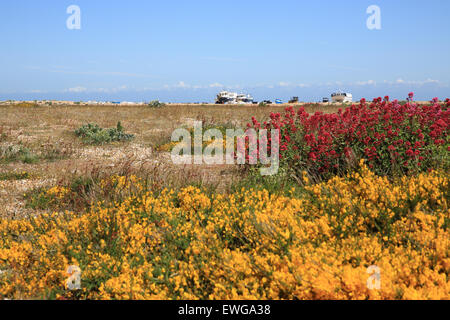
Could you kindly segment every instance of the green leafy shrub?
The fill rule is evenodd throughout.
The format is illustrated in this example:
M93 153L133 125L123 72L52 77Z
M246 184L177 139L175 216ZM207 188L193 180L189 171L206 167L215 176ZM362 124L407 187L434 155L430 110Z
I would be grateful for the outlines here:
M82 138L85 143L92 144L103 144L113 142L119 142L128 141L134 139L134 135L124 133L123 128L119 121L116 128L109 128L105 129L100 127L96 124L90 123L81 127L74 132L78 137Z
M166 106L166 104L159 102L161 101L155 100L153 101L151 101L148 105L149 107L154 108L161 108Z

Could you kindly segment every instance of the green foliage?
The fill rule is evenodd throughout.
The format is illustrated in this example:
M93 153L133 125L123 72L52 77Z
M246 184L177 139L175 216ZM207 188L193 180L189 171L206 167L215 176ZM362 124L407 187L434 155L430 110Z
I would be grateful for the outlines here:
M282 196L298 196L304 192L304 182L291 175L287 169L280 166L278 173L274 175L265 176L261 176L259 167L253 167L249 169L245 166L240 166L240 179L238 179L231 184L230 192L239 192L242 190L257 190L259 191L266 190L271 194Z
M26 147L20 144L7 143L7 144L0 145L0 163L5 163L22 162L28 164L33 164L38 162L41 160L45 160L52 161L67 158L72 152L71 146L66 144L56 143L49 143L41 145L38 152L33 151Z
M21 145L11 144L8 144L0 146L0 163L7 163L16 162L20 161L28 164L32 164L39 161L39 157L34 154L27 148Z
M85 143L90 144L102 144L114 142L121 142L128 141L134 139L134 135L124 133L123 128L120 121L116 126L118 127L105 129L100 127L96 124L90 123L81 127L74 132L78 137L82 138Z
M161 108L166 106L166 104L159 102L161 101L155 100L153 101L151 101L148 105L149 107L154 108Z
M26 153L21 159L23 163L30 164L34 164L39 162L39 157L36 155L32 153Z
M93 177L79 176L73 179L70 184L70 189L77 193L78 194L87 194L93 188L94 182Z
M40 188L33 190L25 194L26 203L26 207L35 210L43 210L54 209L51 205L52 199L48 196L46 194L44 189L43 188Z

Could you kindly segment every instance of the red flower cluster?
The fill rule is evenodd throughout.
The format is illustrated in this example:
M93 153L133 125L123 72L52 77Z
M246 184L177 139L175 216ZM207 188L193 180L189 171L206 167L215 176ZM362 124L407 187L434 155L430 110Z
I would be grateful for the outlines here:
M415 169L423 170L433 166L439 155L441 160L444 151L444 158L448 160L449 142L448 134L450 123L449 98L441 105L436 98L428 105L420 105L409 103L401 105L396 101L390 102L387 96L383 99L378 97L369 104L363 99L358 104L331 114L320 112L310 115L301 107L296 113L292 107L287 107L283 116L279 113L271 113L269 122L265 122L262 126L254 118L249 127L271 129L280 129L280 153L281 163L296 171L308 170L323 174L340 172L356 164L359 159L365 159L374 171L381 174L390 174L396 171L406 172Z

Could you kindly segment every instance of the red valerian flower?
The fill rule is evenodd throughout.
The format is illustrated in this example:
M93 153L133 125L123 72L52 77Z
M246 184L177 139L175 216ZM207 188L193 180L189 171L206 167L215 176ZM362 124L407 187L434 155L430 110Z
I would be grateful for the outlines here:
M266 130L275 129L280 129L280 155L283 160L281 165L286 165L292 169L301 171L305 169L322 174L340 171L355 159L363 158L374 165L375 171L385 174L396 168L406 171L411 169L406 160L418 157L424 157L420 161L424 171L428 167L436 149L433 145L443 146L448 152L448 130L450 126L450 111L448 107L450 100L446 99L445 105L439 103L424 105L406 104L401 106L396 100L389 102L386 95L385 99L377 98L367 105L366 99L361 99L361 103L352 105L343 110L330 114L319 112L309 115L302 106L296 113L292 107L286 108L284 114L276 113L270 113L270 120L263 123ZM302 159L309 159L308 168L304 168L305 162L294 161L298 156ZM253 117L250 125L259 130L259 123ZM271 139L259 141L270 148Z

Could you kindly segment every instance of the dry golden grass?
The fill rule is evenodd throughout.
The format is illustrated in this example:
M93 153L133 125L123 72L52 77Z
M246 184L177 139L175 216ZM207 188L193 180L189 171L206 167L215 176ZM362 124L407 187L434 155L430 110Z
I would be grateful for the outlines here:
M184 126L189 127L196 120L219 124L230 123L237 127L246 125L253 116L260 121L266 120L271 112L284 112L285 105L274 105L265 107L249 106L169 105L158 110L144 106L21 106L0 106L0 146L8 144L26 147L33 154L43 154L42 159L29 163L18 161L7 162L0 159L0 173L11 173L26 172L30 174L30 178L23 180L12 180L0 181L0 216L17 217L36 213L24 207L24 193L41 186L49 186L77 173L90 172L94 170L108 172L112 169L131 167L137 170L151 172L162 177L161 183L177 184L177 180L184 183L213 184L220 189L228 186L236 175L236 168L228 166L187 166L181 167L172 165L168 154L154 152L154 147L168 140L173 130ZM87 123L96 123L102 127L114 127L120 120L127 133L133 133L136 137L132 142L95 146L85 145L74 134L74 130ZM305 106L308 112L320 111L332 112L337 110L338 106Z

